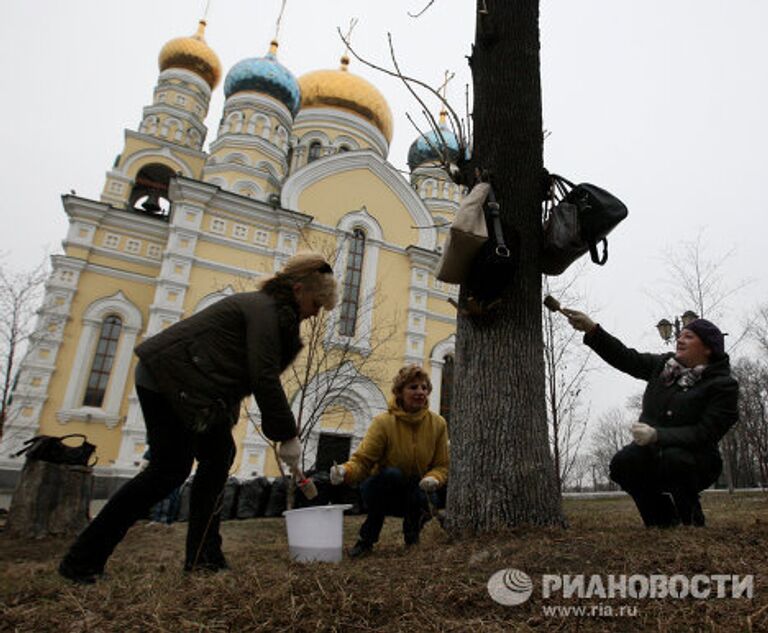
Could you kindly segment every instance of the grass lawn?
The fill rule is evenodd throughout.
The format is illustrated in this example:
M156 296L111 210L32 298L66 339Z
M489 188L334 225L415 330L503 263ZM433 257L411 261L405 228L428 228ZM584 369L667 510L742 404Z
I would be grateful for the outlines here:
M451 540L434 521L425 527L419 547L404 549L398 520L387 519L381 541L370 557L336 564L301 564L289 562L283 519L236 520L223 524L224 550L233 569L216 575L182 574L185 525L160 526L141 523L131 530L108 564L109 578L93 586L76 586L58 577L54 569L70 540L18 540L0 532L0 631L44 632L319 631L361 632L370 631L640 631L644 632L715 631L768 631L768 493L710 493L703 500L709 527L644 530L629 498L565 499L565 510L571 526L567 529L522 528L463 540ZM673 598L639 599L617 597L565 598L556 594L547 599L542 596L542 574L598 574L607 588L608 575L754 575L753 598ZM532 598L517 606L503 606L490 598L486 583L495 572L509 567L524 571L534 582ZM345 545L353 545L362 517L346 517ZM544 612L552 607L585 607L583 614Z

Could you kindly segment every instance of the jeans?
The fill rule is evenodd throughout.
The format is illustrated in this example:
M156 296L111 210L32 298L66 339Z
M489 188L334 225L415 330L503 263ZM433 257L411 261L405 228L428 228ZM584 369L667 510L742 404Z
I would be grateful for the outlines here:
M185 481L196 458L198 465L191 489L189 522L186 545L186 567L222 567L226 564L223 557L219 530L222 493L236 452L230 429L227 425L218 425L201 434L192 433L176 413L164 394L136 386L147 429L148 441L152 451L149 465L119 489L72 545L67 555L68 563L79 570L100 573L110 555L129 529L137 520L146 517L151 507L165 498Z
M367 511L367 517L360 530L360 540L369 545L377 542L386 516L402 517L405 542L409 544L417 542L420 529L429 517L429 506L427 495L419 487L420 477L406 477L400 469L392 467L383 468L378 474L364 480L360 488L362 499ZM431 493L428 500L435 506L440 507L441 502L437 493Z
M711 485L717 480L722 468L722 461L717 453L698 453L679 447L640 446L633 443L624 447L614 455L610 465L610 477L632 496L646 526L667 527L681 521L685 525L690 525L694 518L694 513L699 506L698 493Z

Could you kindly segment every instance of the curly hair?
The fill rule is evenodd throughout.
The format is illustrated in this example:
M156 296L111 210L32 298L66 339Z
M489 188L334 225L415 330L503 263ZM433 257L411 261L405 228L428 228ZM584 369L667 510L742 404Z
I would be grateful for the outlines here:
M282 270L272 277L265 280L261 283L261 288L269 294L276 295L284 294L287 289L291 289L294 283L302 283L307 290L312 293L326 310L333 310L338 300L338 289L337 282L333 275L332 267L322 255L312 252L300 252L291 257L285 264Z
M401 368L393 380L392 391L398 405L402 406L402 394L405 386L416 381L421 381L426 382L428 393L432 392L432 384L430 378L421 366L417 364L411 364Z

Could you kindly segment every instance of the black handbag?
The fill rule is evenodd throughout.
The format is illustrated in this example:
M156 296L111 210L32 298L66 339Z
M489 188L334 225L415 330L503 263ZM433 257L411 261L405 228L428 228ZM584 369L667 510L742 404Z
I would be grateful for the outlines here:
M97 460L89 464L90 459L95 450L96 446L88 442L84 434L70 434L61 437L57 436L39 435L24 442L25 447L13 455L15 458L25 454L27 460L35 460L68 465L93 466ZM74 437L82 438L81 444L74 446L66 445L62 440Z
M476 255L468 278L466 283L469 295L474 301L485 307L489 307L497 299L510 284L518 267L519 243L517 234L513 234L513 241L508 244L509 240L505 238L500 219L500 208L495 196L495 192L491 186L483 208L488 229L488 239Z
M574 261L587 252L595 264L604 265L608 259L607 236L628 214L626 205L606 190L588 183L575 185L561 176L550 175L552 188L551 200L558 201L552 208L545 208L545 216L543 225L544 237L544 249L542 257L542 273L549 275L559 275ZM598 251L598 244L602 244L602 255Z

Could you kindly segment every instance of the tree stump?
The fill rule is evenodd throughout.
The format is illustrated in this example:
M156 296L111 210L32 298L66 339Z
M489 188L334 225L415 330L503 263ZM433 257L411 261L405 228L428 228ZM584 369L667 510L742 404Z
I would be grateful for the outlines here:
M85 466L66 465L37 460L27 460L23 468L19 482L12 497L6 528L7 532L13 536L32 538L41 538L49 536L77 535L90 521L90 504L93 485L92 468Z

